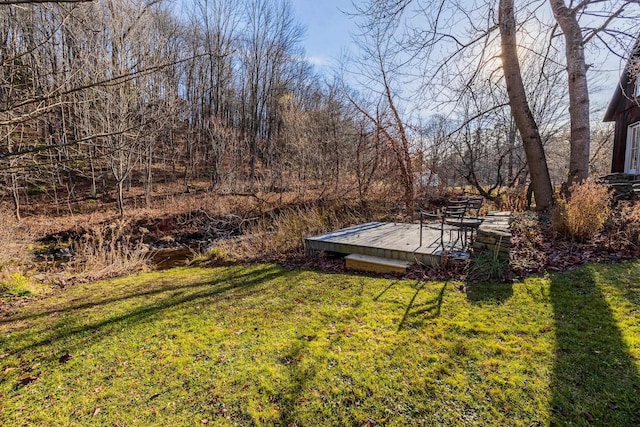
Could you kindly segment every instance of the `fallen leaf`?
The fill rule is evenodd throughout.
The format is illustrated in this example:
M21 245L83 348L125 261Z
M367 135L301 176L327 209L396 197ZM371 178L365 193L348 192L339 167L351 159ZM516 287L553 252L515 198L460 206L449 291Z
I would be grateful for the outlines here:
M30 376L26 376L21 378L18 382L20 385L24 385L23 386L35 381L38 379L38 376L32 375Z
M68 353L64 353L66 354L61 355L59 359L59 363L64 364L66 363L74 357L70 354Z
M94 411L92 416L95 418L99 413L100 413L101 409L100 407L96 407Z

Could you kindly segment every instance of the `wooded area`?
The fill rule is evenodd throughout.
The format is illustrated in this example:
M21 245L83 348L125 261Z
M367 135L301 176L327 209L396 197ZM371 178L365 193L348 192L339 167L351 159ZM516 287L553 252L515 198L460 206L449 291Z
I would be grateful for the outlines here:
M344 188L363 198L374 183L400 188L405 207L411 211L416 186L471 185L487 198L496 198L504 188L527 186L530 171L535 189L537 169L553 184L585 178L590 166L600 173L606 172L610 128L589 128L589 107L586 80L576 90L565 72L568 63L570 76L586 74L585 57L562 57L590 40L623 57L634 43L632 2L583 1L568 12L563 1L550 1L554 15L534 12L547 2L500 1L501 13L511 4L512 63L519 63L523 94L529 98L530 118L539 129L536 145L547 155L548 166L525 154L527 143L513 106L527 99L509 92L509 68L505 40L498 55L504 20L495 3L469 9L467 3L371 1L354 13L363 31L357 40L360 49L335 77L319 76L306 58L302 43L305 29L296 21L291 4L284 0L195 0L177 5L159 0L97 0L89 2L5 2L0 8L0 164L4 198L12 200L16 217L35 197L72 211L75 201L90 199L115 200L121 216L125 213L125 195L133 188L143 188L143 204L150 205L156 185L178 183L186 193L194 183L208 182L210 190L236 192L321 189L322 194ZM426 116L412 106L427 103L449 114ZM418 24L403 17L410 7L423 14ZM536 188L538 206L547 206L549 195ZM449 19L459 14L462 24L456 25ZM566 41L558 39L559 30L564 31ZM407 79L419 69L419 78Z

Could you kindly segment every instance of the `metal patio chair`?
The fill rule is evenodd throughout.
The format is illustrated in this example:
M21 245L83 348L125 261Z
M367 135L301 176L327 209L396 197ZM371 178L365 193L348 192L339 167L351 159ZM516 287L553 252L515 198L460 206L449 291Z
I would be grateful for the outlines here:
M482 218L480 218L480 212L483 202L483 197L462 197L464 198L455 199L448 201L447 205L439 212L435 213L425 213L421 212L420 219L420 246L422 246L422 230L425 219L436 220L438 223L440 234L439 247L441 247L443 252L451 253L458 252L467 252L473 243L476 232L482 222ZM445 233L448 232L448 240L445 240Z

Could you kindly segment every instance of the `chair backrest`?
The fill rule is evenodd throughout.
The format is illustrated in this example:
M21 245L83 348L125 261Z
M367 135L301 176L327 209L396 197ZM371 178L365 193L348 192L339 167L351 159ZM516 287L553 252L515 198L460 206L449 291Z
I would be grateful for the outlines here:
M460 218L467 217L476 219L478 218L483 204L484 198L480 197L465 197L463 198L448 200L446 207L442 210L443 217L454 218Z
M467 197L467 215L474 218L478 218L483 204L484 198L482 197Z
M444 208L442 213L444 218L462 218L467 214L468 201L465 199L457 199L453 200L449 200L446 207Z

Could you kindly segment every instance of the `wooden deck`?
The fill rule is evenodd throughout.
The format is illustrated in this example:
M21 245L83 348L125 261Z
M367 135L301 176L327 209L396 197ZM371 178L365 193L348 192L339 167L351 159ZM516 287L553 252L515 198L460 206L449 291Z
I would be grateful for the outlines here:
M305 246L308 254L316 254L324 251L342 254L359 254L418 263L431 266L439 265L442 253L440 243L440 233L439 224L423 226L423 238L422 245L420 245L420 224L372 222L339 230L305 239ZM446 230L444 236L446 244L448 242L449 234ZM461 253L461 257L468 254Z

